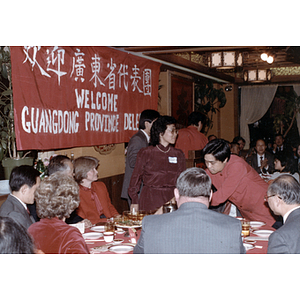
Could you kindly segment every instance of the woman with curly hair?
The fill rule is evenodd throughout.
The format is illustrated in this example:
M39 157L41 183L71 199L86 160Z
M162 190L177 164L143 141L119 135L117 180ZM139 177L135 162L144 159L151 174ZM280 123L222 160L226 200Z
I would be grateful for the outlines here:
M92 224L96 224L105 218L110 218L119 216L119 214L111 202L110 196L104 183L98 180L98 173L97 169L100 161L96 158L91 156L82 156L75 159L74 164L75 181L79 184L80 192L80 203L78 208L76 212L80 217L84 219L88 219Z
M150 139L150 147L142 148L138 153L136 163L131 179L128 192L133 204L139 204L139 208L143 210L156 210L164 204L172 199L174 195L174 189L176 186L176 180L180 173L186 169L186 165L184 153L179 149L173 147L177 138L176 119L170 116L160 116L153 124L151 128Z
M57 172L46 178L44 178L39 187L35 192L35 198L37 214L40 220L29 227L28 232L32 237L35 243L37 249L41 249L44 253L59 254L89 253L88 248L79 230L75 227L70 226L65 223L65 219L69 217L72 212L78 207L80 201L79 196L79 187L72 177Z

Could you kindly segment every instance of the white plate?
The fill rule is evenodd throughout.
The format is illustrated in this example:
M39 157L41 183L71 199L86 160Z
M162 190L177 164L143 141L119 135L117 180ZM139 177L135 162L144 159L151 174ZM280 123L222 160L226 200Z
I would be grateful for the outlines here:
M271 230L254 230L253 233L259 236L264 237L270 237L268 236L274 232Z
M117 228L123 228L121 229L126 228L124 229L131 228L139 228L143 226L141 225L131 225L133 226L126 225L122 225L117 223L115 224Z
M91 227L90 229L97 232L104 232L105 231L105 227L103 226L93 226L95 227Z
M244 248L245 246L246 251L247 251L254 248L254 245L247 243L243 243Z
M124 254L122 253L127 253L133 250L134 246L129 244L121 244L117 245L113 245L108 248L110 252L111 251L115 253Z
M126 232L124 230L119 228L119 229L114 232L117 234L122 234Z
M97 239L103 236L103 234L98 232L90 232L86 233L83 234L81 235L85 238L83 239Z
M253 228L260 228L262 226L266 225L266 223L258 221L250 221L250 226Z

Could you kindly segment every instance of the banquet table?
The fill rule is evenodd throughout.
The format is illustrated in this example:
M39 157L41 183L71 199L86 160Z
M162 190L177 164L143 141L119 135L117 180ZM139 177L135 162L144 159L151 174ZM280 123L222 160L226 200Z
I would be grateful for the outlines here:
M257 236L254 232L254 229L251 229L250 236L243 239L243 242L255 246L251 249L246 250L246 254L266 254L268 246L268 238L266 237ZM91 254L117 254L109 250L109 246L116 245L112 242L108 243L104 241L103 237L98 237L100 238L88 240L90 239L85 240ZM124 233L119 233L116 230L115 239L122 239L122 245L135 245L131 243L131 239L126 229ZM275 229L267 225L255 229L264 230L270 230L275 231ZM136 228L136 242L139 238L141 233L141 228ZM85 229L85 233L93 232L90 228ZM131 254L134 252L132 251L125 253L127 254Z
M265 254L267 253L268 243L268 237L263 237L259 236L254 233L255 230L268 230L275 231L275 229L270 226L266 225L256 229L251 229L250 232L250 236L245 238L243 238L243 242L248 244L252 244L254 247L254 248L247 250L246 248L246 254Z

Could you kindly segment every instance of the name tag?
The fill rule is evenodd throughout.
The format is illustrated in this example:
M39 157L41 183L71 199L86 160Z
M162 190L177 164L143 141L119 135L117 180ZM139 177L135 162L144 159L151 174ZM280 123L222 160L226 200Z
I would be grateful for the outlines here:
M177 164L177 157L168 157L169 161L169 163L173 163Z

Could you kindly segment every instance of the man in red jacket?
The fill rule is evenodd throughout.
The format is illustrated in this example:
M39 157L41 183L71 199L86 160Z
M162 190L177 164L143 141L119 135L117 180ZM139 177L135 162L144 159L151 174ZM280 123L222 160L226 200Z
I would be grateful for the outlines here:
M175 146L175 148L181 149L184 153L187 160L188 158L188 150L202 150L208 142L207 138L201 131L205 123L206 117L199 112L192 112L188 117L188 127L179 130Z
M215 139L207 144L203 150L204 157L208 175L209 175L216 190L213 194L211 204L216 206L228 200L236 206L244 218L254 221L261 221L266 223L267 225L272 226L276 221L264 199L267 193L268 185L250 165L237 155L230 155L230 147L227 141L220 139Z

